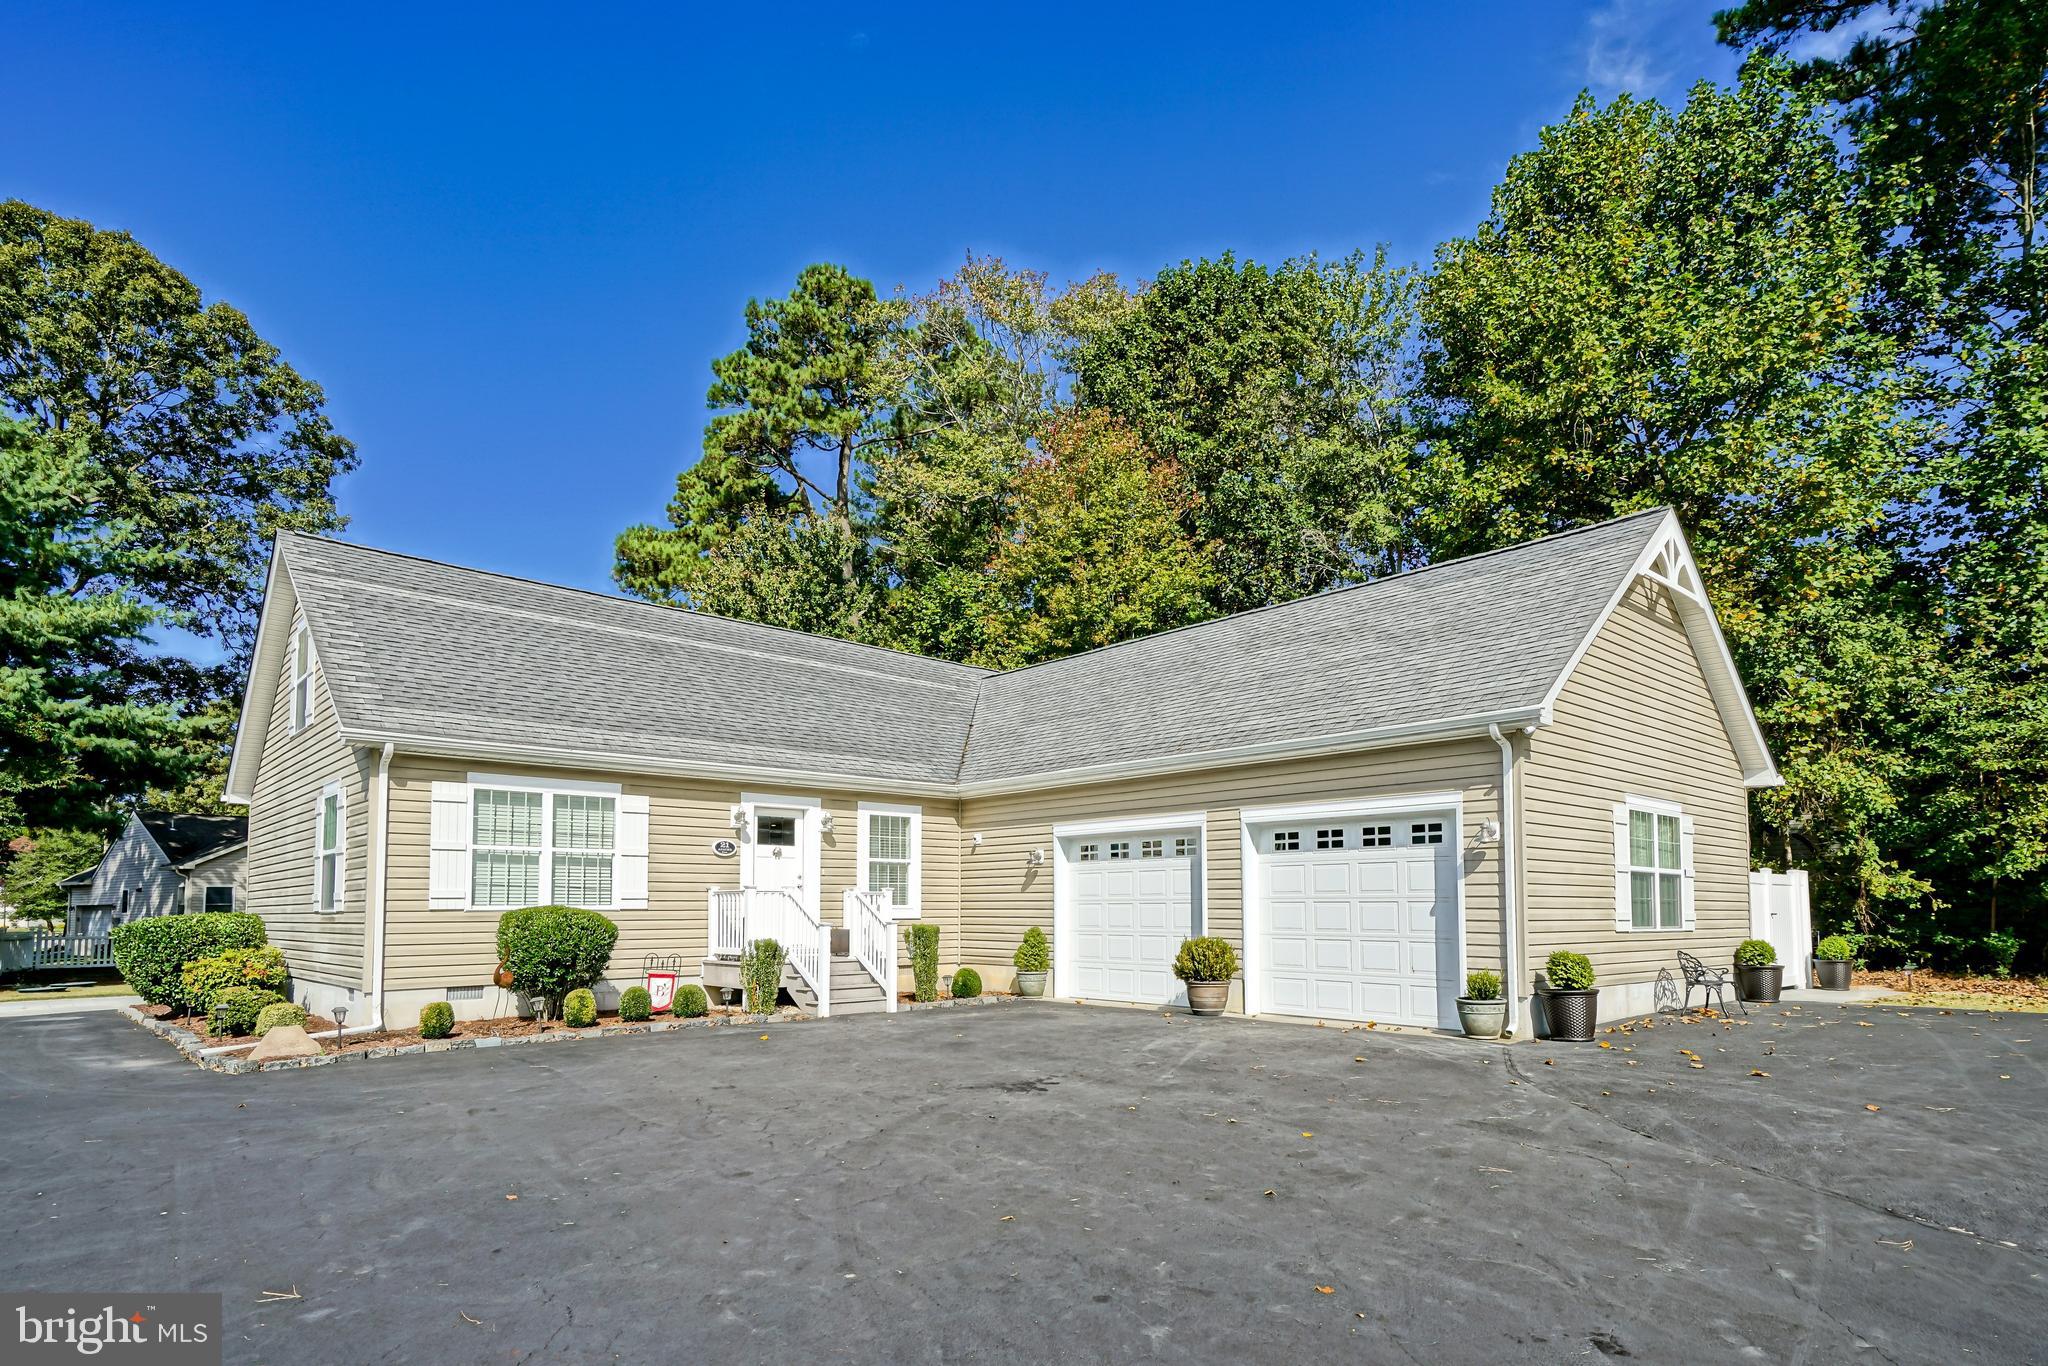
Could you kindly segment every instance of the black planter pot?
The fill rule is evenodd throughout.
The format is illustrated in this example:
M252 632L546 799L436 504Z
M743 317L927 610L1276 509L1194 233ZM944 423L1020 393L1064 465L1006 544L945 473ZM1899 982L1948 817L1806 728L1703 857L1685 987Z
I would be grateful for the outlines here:
M1745 1002L1774 1003L1780 1000L1784 968L1781 963L1761 966L1737 967L1736 974L1740 998Z
M1597 1018L1598 988L1581 990L1546 990L1540 993L1543 1002L1548 1038L1559 1041L1591 1042Z
M1827 990L1847 990L1851 987L1852 964L1845 960L1815 960L1816 984L1819 988Z

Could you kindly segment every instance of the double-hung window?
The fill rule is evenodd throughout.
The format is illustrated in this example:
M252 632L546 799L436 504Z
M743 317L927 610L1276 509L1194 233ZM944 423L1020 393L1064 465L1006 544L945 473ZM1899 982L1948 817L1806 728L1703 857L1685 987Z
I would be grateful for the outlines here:
M915 918L921 914L920 862L921 808L877 803L861 803L859 813L859 883L868 891L888 891L897 917Z
M479 908L520 908L544 903L602 909L613 907L617 826L617 797L526 789L475 787L471 794L471 902Z
M1649 799L1632 798L1614 810L1616 854L1617 928L1638 931L1674 931L1691 927L1690 823L1677 805Z
M316 912L331 914L340 911L345 888L346 813L341 783L327 784L320 794L315 810L315 874L314 899Z
M291 701L291 731L295 733L310 723L312 709L312 675L314 663L314 649L309 628L301 621L294 634Z

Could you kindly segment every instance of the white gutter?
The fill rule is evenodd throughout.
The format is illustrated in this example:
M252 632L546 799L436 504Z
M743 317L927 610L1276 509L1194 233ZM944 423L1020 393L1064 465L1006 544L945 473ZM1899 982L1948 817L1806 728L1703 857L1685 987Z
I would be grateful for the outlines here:
M1519 990L1516 983L1517 939L1516 857L1518 852L1515 835L1518 826L1514 801L1516 762L1512 740L1494 724L1488 726L1488 733L1499 746L1502 754L1502 771L1500 792L1503 997L1506 1003L1503 1037L1512 1039L1515 1029ZM1534 726L1525 728L1524 734L1533 732Z
M376 865L370 887L370 922L372 974L370 983L372 1020L369 1027L381 1030L384 1025L384 994L386 883L388 849L389 773L395 745L387 741L380 750L377 773L377 813L372 849Z

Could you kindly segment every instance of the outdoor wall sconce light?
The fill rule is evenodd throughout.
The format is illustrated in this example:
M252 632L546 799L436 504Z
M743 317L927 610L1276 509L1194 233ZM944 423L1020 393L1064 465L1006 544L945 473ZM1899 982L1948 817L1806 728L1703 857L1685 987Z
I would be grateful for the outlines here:
M828 811L822 811L819 816L819 828L821 833L828 834L833 833L835 826L834 814Z
M1041 849L1034 849L1028 854L1027 862L1030 867L1041 867L1045 862L1045 851Z
M746 827L746 808L742 805L734 805L729 808L729 823L732 829L743 832Z
M980 847L985 839L981 832L974 832L971 836L971 842L974 847Z
M1476 842L1481 845L1490 845L1498 843L1501 838L1501 826L1499 821L1490 819L1482 822L1478 832Z

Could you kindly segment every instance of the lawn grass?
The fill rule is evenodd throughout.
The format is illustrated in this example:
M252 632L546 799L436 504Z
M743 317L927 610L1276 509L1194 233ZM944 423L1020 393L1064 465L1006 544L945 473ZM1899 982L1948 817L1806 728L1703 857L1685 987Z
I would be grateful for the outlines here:
M23 992L11 989L0 990L0 1003L20 1001L43 1001L73 999L84 997L131 996L135 994L132 988L122 982L116 982L69 989L61 992Z

